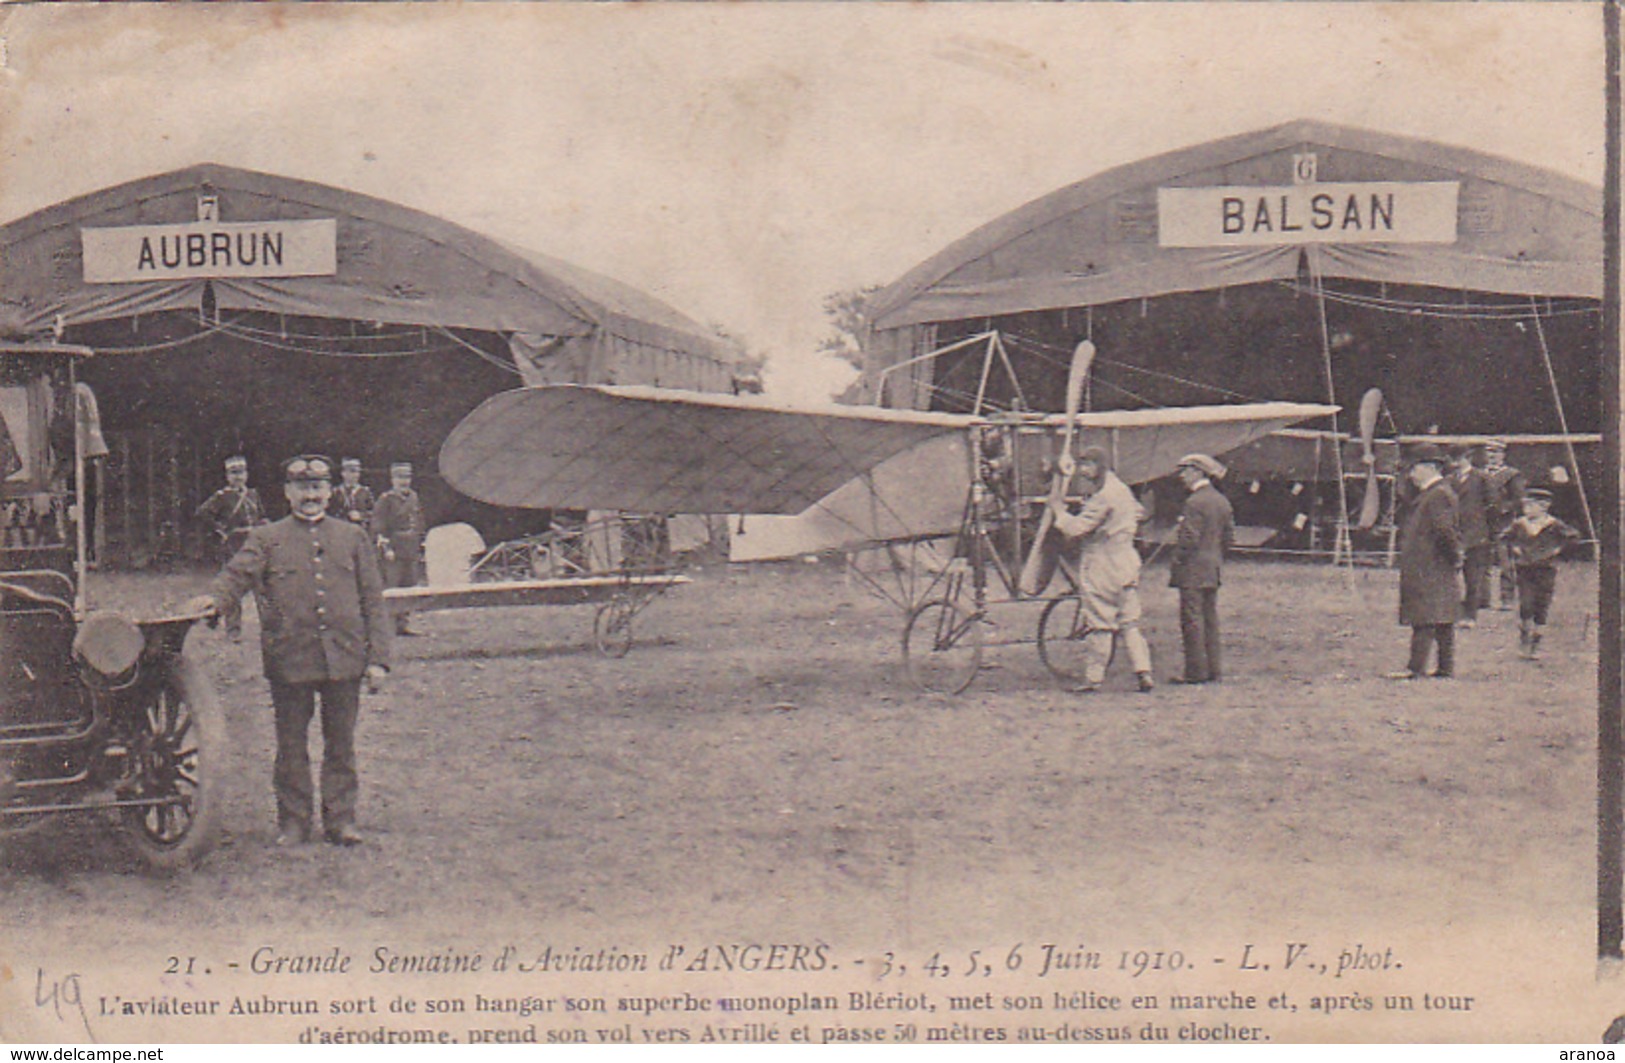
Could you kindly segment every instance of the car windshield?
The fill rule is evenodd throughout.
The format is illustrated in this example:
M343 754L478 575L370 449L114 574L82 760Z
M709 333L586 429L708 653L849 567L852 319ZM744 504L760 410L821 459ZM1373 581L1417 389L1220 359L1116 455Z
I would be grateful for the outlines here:
M0 547L15 549L64 546L73 543L70 521L73 453L72 391L64 360L42 364L38 357L11 359L0 357Z

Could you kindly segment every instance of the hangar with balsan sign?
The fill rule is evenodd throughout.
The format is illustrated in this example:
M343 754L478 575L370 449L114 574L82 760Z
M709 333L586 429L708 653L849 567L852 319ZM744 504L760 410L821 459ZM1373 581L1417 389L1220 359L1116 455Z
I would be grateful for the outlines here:
M1346 412L1313 428L1348 433L1363 393L1382 389L1382 435L1499 436L1510 440L1509 460L1527 469L1580 471L1560 500L1579 524L1600 424L1599 382L1603 241L1601 188L1537 167L1442 143L1300 120L1177 150L1109 170L1043 196L986 224L916 266L867 300L863 376L848 397L887 406L958 411L982 407L1061 409L1071 348L1088 338L1098 350L1085 399L1086 410L1222 403L1264 399L1336 403ZM1233 457L1241 477L1259 477L1250 492L1269 496L1274 478L1295 481L1298 528L1282 528L1279 545L1304 548L1347 511L1303 482L1337 483L1347 474L1341 446L1311 464L1306 450L1267 441Z

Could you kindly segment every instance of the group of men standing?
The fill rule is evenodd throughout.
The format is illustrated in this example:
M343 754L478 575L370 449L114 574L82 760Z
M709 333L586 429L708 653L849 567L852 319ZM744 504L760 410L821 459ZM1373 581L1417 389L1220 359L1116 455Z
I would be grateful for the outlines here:
M424 526L419 496L412 486L413 468L409 462L394 462L390 467L391 488L378 497L361 481L362 465L358 458L344 458L340 464L340 482L332 487L326 512L367 532L375 547L384 587L412 587L419 581ZM248 462L242 455L233 455L225 460L226 485L209 496L197 509L196 517L208 522L215 540L217 562L224 565L244 546L250 529L269 521L257 490L248 484ZM226 631L233 642L242 640L240 600L221 615ZM396 634L413 635L408 623L408 612L397 612Z
M1400 623L1411 628L1410 652L1405 669L1389 674L1393 679L1450 678L1455 675L1455 635L1458 628L1472 629L1480 611L1491 605L1491 572L1499 566L1502 609L1516 596L1520 615L1520 656L1535 659L1555 588L1556 562L1567 544L1579 539L1579 532L1550 514L1551 490L1527 485L1520 471L1506 464L1504 443L1490 441L1476 446L1457 445L1448 453L1434 443L1420 443L1409 452L1405 479L1410 490L1400 538Z
M1142 612L1138 589L1142 562L1134 539L1146 513L1127 485L1110 469L1104 448L1089 446L1075 456L1062 455L1048 504L1052 526L1068 545L1061 555L1072 558L1085 629L1083 636L1084 677L1074 692L1091 694L1101 688L1116 640L1121 639L1142 694L1154 690L1150 648L1140 628ZM1212 482L1224 476L1225 466L1207 454L1189 454L1178 461L1177 474L1187 493L1175 537L1169 584L1178 590L1184 671L1170 680L1178 685L1217 682L1222 677L1218 599L1223 557L1233 543L1234 523L1231 504ZM1073 513L1065 498L1074 491L1085 495L1081 508Z
M1527 485L1521 472L1505 463L1505 444L1495 440L1445 450L1428 442L1409 451L1400 550L1400 623L1412 629L1407 667L1390 678L1453 677L1456 630L1474 628L1479 612L1492 606L1492 579L1499 568L1501 609L1518 600L1521 657L1536 659L1555 588L1556 562L1567 545L1579 539L1579 532L1550 514L1551 490ZM1154 689L1149 646L1140 630L1139 580L1141 560L1133 539L1145 512L1126 485L1110 470L1103 449L1089 446L1075 456L1062 455L1048 503L1051 525L1067 545L1057 556L1071 557L1083 615L1084 676L1076 692L1098 691L1117 641L1121 640L1142 693ZM1177 474L1187 493L1172 546L1170 585L1177 589L1184 670L1171 681L1193 685L1218 681L1222 675L1218 597L1223 559L1234 539L1233 507L1215 485L1227 470L1211 456L1193 453L1179 460ZM1040 593L1054 564L1046 564L1028 593ZM1073 512L1065 498L1082 493L1082 507Z

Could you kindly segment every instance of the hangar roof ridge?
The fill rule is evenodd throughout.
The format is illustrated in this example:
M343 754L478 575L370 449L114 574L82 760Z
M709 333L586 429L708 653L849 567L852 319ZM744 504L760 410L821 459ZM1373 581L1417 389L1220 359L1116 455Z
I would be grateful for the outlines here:
M77 195L0 224L0 249L56 228L95 222L97 217L146 200L160 198L186 188L208 185L286 200L318 209L328 209L417 235L484 268L504 273L517 283L589 323L633 339L642 339L650 326L700 347L709 355L730 362L738 361L738 346L674 308L632 286L552 256L520 248L437 215L384 198L322 182L206 161L166 172L144 176Z
M1425 139L1308 119L1298 119L1278 125L1188 145L1115 166L1044 194L977 227L928 258L876 293L867 304L869 320L876 322L905 305L957 269L1042 226L1077 210L1179 175L1232 164L1297 145L1316 145L1376 155L1472 176L1546 197L1602 219L1602 188L1547 169L1475 149Z

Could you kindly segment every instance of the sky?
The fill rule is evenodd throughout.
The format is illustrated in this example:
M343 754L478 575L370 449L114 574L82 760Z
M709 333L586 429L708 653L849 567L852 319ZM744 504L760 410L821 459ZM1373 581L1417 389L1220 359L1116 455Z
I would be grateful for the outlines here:
M310 179L395 201L620 279L728 332L767 359L767 391L788 401L823 399L852 376L848 366L815 354L829 327L821 303L829 293L888 282L974 228L1053 190L1148 155L1302 118L1440 140L1602 182L1604 116L1601 6L1557 3L1186 3L188 4L29 4L0 8L0 221L112 184L207 161Z

